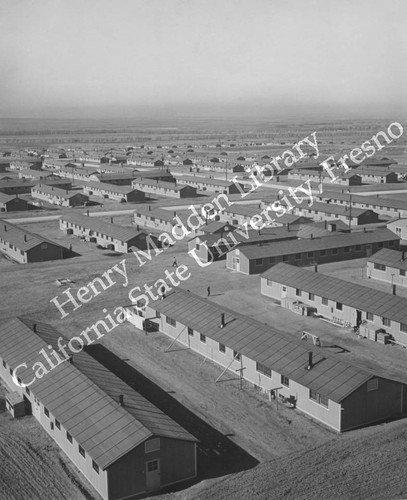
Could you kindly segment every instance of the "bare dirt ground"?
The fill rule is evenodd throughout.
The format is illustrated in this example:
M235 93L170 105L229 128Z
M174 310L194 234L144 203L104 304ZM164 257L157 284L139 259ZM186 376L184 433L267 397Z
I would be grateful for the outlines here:
M50 500L97 500L101 498L78 472L73 465L32 416L14 420L4 408L4 390L0 385L0 500L29 500L33 499Z
M339 438L306 451L293 454L261 464L253 469L224 477L218 480L204 481L180 493L155 497L164 500L245 500L249 499L266 500L349 500L374 500L405 499L407 495L407 481L405 473L405 458L407 447L407 431L403 420L370 428L344 435Z

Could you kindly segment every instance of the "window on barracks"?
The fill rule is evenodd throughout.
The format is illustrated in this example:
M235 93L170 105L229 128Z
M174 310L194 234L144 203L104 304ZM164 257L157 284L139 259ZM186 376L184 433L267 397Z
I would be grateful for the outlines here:
M200 341L204 343L206 343L206 336L202 334L200 334Z
M73 442L73 440L71 434L68 432L66 432L66 436L68 441L71 443Z
M382 320L383 325L386 326L390 327L391 325L391 320L387 318L383 317Z
M301 290L297 288L296 291L296 296L301 296L302 294Z
M224 344L219 343L219 351L223 353L225 353L226 349Z
M262 265L263 261L263 259L259 258L260 259L255 259L255 265Z
M336 308L337 310L341 310L342 312L343 308L343 304L339 302L336 303Z
M378 390L378 380L377 378L373 378L367 382L367 392Z
M272 377L272 373L271 369L260 363L256 362L256 371L270 378Z
M84 457L85 457L85 451L82 446L78 445L78 449L81 456Z
M188 327L188 334L189 336L193 336L194 334L194 330L192 328Z
M322 395L315 391L311 390L309 392L309 399L323 406L328 407L328 399L327 397Z
M406 271L401 269L400 270L400 274L399 272L400 276L406 276Z
M241 354L239 352L235 351L233 351L233 357L238 361L242 360L241 359Z
M99 474L99 468L98 464L94 461L92 461L92 466L95 471Z
M382 271L385 271L386 270L386 266L382 264L376 263L374 263L374 269Z
M366 317L367 320L369 321L373 321L374 319L374 314L369 312L367 312Z
M289 378L283 375L281 375L281 384L287 387L289 387L289 382L290 382Z
M324 297L322 297L322 304L324 305L328 305L328 299Z
M166 316L166 323L170 325L171 326L175 327L176 325L176 321L170 317Z
M309 293L308 296L309 300L314 301L315 297L313 293Z

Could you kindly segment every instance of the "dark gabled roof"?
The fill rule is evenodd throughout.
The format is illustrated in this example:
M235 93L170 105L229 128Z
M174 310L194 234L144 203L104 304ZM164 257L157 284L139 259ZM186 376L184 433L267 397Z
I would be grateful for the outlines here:
M99 217L93 217L77 214L69 214L61 216L60 220L69 222L105 235L123 242L127 242L142 235L145 237L146 233L137 231L135 228L122 226L106 222Z
M244 229L237 233L238 229L233 228L233 238L239 242L239 249L242 249L245 244L252 244L257 243L284 240L290 240L297 239L297 230L289 230L285 227L270 227L268 228L264 228L260 231L250 230L247 231L247 239L246 236L246 232ZM206 242L208 246L211 246L218 241L222 234L218 233L216 234L199 235L190 239L190 241L198 239ZM230 231L225 231L222 236L225 238ZM202 226L201 230L205 230L206 226Z
M177 181L181 180L187 183L190 182L195 183L199 183L217 186L228 187L232 186L234 183L230 181L223 180L204 177L198 176L190 176L182 175L176 177Z
M296 204L294 208L303 209L307 209L312 211L316 211L324 213L331 213L337 215L342 215L349 216L349 207L331 203L325 203L315 202L310 206L307 200L303 202ZM372 209L352 207L351 213L352 217L358 217L368 212L372 212Z
M316 391L334 401L339 403L364 383L374 376L374 374L319 350L294 339L285 333L205 299L178 287L163 300L158 300L148 304L151 308L189 327L215 341L221 343L252 360L260 363L277 372L286 376L304 386ZM308 360L308 354L312 350L314 365L311 370L307 370ZM221 313L225 313L225 328L219 328Z
M122 179L128 180L136 178L136 177L139 173L140 172L134 173L136 172L122 172L118 173L114 172L106 172L102 173L95 173L88 175L90 176L98 178L101 182L107 182L114 180L124 180Z
M290 241L276 242L270 245L265 245L259 246L255 245L240 247L240 252L250 259L288 255L293 255L299 253L337 248L388 241L399 241L400 238L387 228L383 228L370 231L363 231L337 234L333 233L329 235L316 238L306 238L296 241L294 246Z
M61 189L51 186L40 184L36 184L38 185L33 186L32 191L34 190L39 191L47 195L58 196L65 199L69 199L73 198L78 195L88 198L80 191L74 190L68 191L70 190Z
M32 249L43 243L51 244L57 247L64 248L60 245L37 234L31 232L27 230L16 225L10 223L8 220L0 219L0 238L8 242L24 252Z
M161 188L179 192L187 189L197 189L193 187L186 185L176 185L175 183L143 178L138 178L132 181L132 185L140 184L141 185Z
M38 180L16 179L10 180L0 180L0 190L5 188L12 187L16 187L25 186L30 188L38 184ZM71 185L71 182L67 179L48 179L46 178L42 180L43 185L44 184L56 186L63 185Z
M267 279L292 287L338 302L342 303L351 307L393 320L397 322L407 324L407 299L334 277L315 272L302 268L283 263L278 263L262 274L261 278Z
M192 436L157 408L88 355L82 352L74 355L74 363L64 362L36 381L29 387L32 391L101 468L105 469L152 435L156 435L185 440L195 440ZM35 362L42 362L48 368L40 352L42 348L48 353L48 343L56 347L59 334L52 326L37 323L37 335L32 331L27 322L15 318L3 325L0 331L0 355L14 370L20 363L26 363L28 368L18 372L23 383L29 383L33 377L32 367ZM119 393L125 396L125 405L123 408L114 397Z
M175 210L166 210L159 208L151 208L151 211L149 206L143 206L138 206L134 213L156 218L170 223L174 226L177 222L173 219L177 215L184 224L186 223L189 215L182 212L179 213Z
M233 231L235 230L235 226L232 225L228 222L214 220L216 221L211 221L200 227L198 230L203 232L209 235L212 233L218 233L216 237L219 237L219 235L222 231L226 233L227 232L232 230Z
M0 193L0 203L4 204L9 202L15 199L16 197L12 195L8 195L1 192Z
M403 255L403 252L385 248L384 248L367 258L369 262L381 264L385 265L389 267L401 270L407 270L407 255L406 251ZM404 255L404 260L402 259Z
M89 181L83 184L84 186L117 194L127 195L137 190L130 186L123 186L101 182Z
M406 200L400 200L382 197L374 196L364 196L353 193L351 194L352 203L359 203L369 205L373 205L381 207L388 207L393 208L397 210L402 209L407 210L407 194L406 196ZM328 200L329 199L344 201L348 203L350 198L349 194L345 193L325 191L321 194L317 195L318 196Z
M136 177L135 175L136 178L147 179L152 179L166 177L173 177L170 171L168 170L149 170L147 171L138 171ZM175 178L174 181L175 183Z
M381 176L385 177L389 175L390 174L397 175L396 172L383 168L369 168L367 165L366 167L360 166L354 170L354 172L360 175L377 176Z

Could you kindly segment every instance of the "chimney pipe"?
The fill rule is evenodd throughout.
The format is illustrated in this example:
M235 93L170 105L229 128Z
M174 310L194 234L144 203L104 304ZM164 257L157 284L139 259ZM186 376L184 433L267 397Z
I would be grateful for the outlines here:
M312 240L313 238L313 234L312 232L310 236L311 238Z
M221 316L221 321L220 328L224 328L225 324L225 313L222 313Z
M313 354L314 353L310 352L308 354L308 363L307 370L311 370L311 369L313 366Z
M405 258L405 252L403 249L402 254L401 261L404 262Z
M27 242L27 236L28 235L24 234L24 242Z
M111 222L113 225L113 217L111 217Z
M32 327L33 328L33 332L36 333L37 333L37 325L35 322Z
M120 406L124 407L124 395L120 394L122 395L119 395L119 402Z

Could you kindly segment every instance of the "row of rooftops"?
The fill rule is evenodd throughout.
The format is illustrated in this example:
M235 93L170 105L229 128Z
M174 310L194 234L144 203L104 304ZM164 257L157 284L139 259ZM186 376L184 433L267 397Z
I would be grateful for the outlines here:
M105 469L151 436L158 436L189 441L197 441L193 436L146 399L86 353L84 351L73 354L72 363L66 360L41 378L37 378L29 388L32 392L103 470ZM57 351L59 333L50 325L36 323L34 327L32 322L16 318L2 325L0 333L0 356L14 369L23 362L29 367L18 372L23 383L28 383L34 378L31 368L35 362L42 361L40 351L50 345ZM123 396L123 406L119 401L119 396Z
M406 196L406 200L400 200L383 197L375 196L369 196L359 195L355 193L348 193L329 191L324 191L323 193L315 195L320 199L322 199L328 202L332 200L341 201L345 202L349 205L350 201L352 201L352 205L356 203L361 204L370 205L373 209L377 207L382 209L387 207L392 208L398 210L402 209L407 210L407 194Z
M407 299L362 285L343 280L339 278L325 275L320 273L301 268L284 263L279 263L262 273L261 278L273 281L288 286L296 288L309 293L335 301L359 310L368 312L400 323L407 324Z
M52 196L56 196L63 199L70 199L78 195L78 194L83 195L82 191L74 190L70 190L60 189L56 187L44 184L39 184L32 187L32 192L37 192Z
M48 243L57 246L61 246L56 243L49 240L40 235L31 232L27 230L9 222L8 220L0 219L0 238L15 246L19 249L23 251L27 251L32 249L43 243Z
M331 233L332 235L315 238L306 238L297 240L294 245L292 241L287 241L275 242L272 244L241 246L239 248L241 253L249 259L272 257L283 255L292 255L305 252L309 252L339 248L353 247L357 245L371 244L389 241L400 241L400 237L386 228L337 234Z
M132 185L134 186L138 185L143 186L156 187L156 188L169 190L177 192L184 190L190 186L183 185L178 185L175 183L156 180L140 177L132 181Z
M377 374L341 360L337 357L312 347L307 346L283 332L226 308L178 287L161 300L154 301L149 304L150 308L175 320L207 337L228 347L254 361L258 362L298 383L327 397L333 401L339 403L364 383ZM313 352L314 365L311 370L307 370L309 351ZM220 328L222 313L224 317L224 327Z
M402 252L386 248L383 248L368 258L368 261L374 263L381 264L395 269L407 271L407 252L402 250Z
M91 217L86 215L74 214L61 215L60 221L77 225L82 228L91 230L102 234L123 242L127 242L141 235L145 235L147 233L140 232L132 227L128 227L106 222L99 217Z

